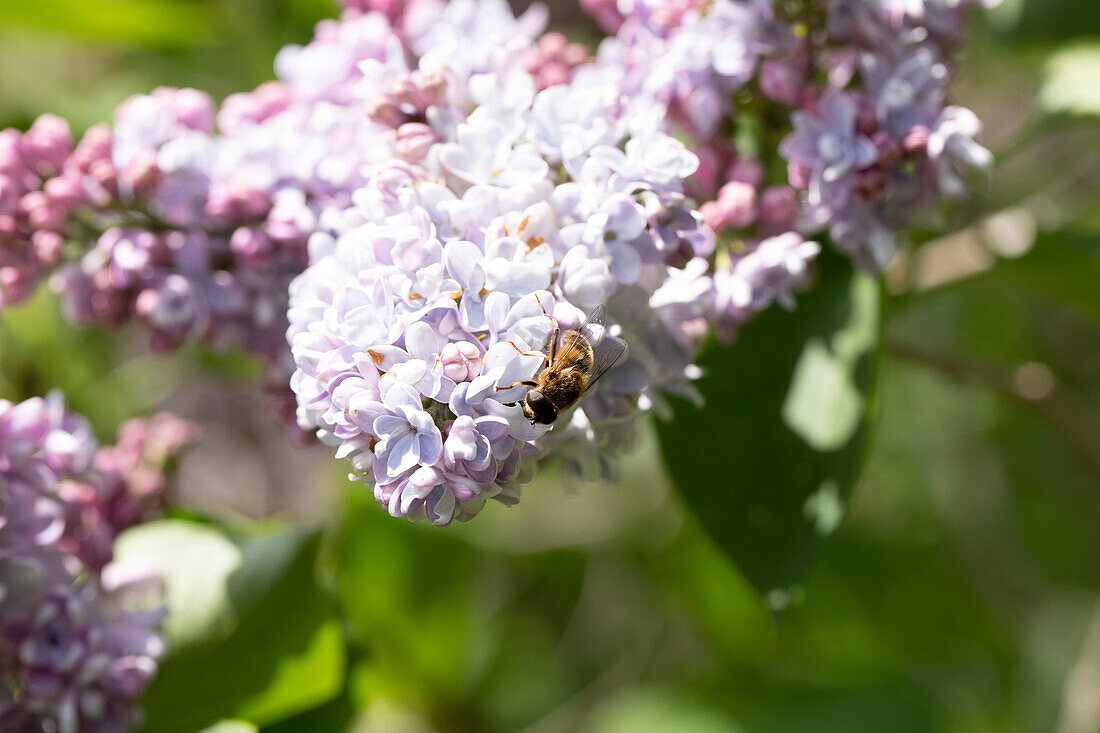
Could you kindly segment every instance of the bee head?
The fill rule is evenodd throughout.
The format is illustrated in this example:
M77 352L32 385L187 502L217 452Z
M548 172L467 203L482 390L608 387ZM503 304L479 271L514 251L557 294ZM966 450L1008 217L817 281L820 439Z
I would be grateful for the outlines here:
M526 395L522 407L523 414L535 424L552 424L558 415L558 411L550 401L537 389L532 389Z

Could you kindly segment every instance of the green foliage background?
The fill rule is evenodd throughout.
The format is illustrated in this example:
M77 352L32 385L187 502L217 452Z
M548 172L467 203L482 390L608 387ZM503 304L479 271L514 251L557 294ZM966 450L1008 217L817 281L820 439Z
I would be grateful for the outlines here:
M171 655L146 698L147 730L289 733L309 731L498 731L620 733L641 731L1096 732L1100 643L1100 124L1098 16L1091 0L1008 0L973 33L955 93L985 121L999 167L971 202L945 212L943 232L921 232L882 284L851 274L836 257L823 259L818 286L795 313L769 312L744 331L735 347L708 351L705 410L677 403L675 420L646 431L613 484L575 484L550 467L513 510L491 505L474 523L442 531L389 519L323 450L294 450L263 412L255 363L191 348L166 357L148 356L135 332L108 335L66 327L48 293L0 318L0 396L15 400L60 387L106 440L127 416L167 406L201 422L209 440L184 462L175 516L133 531L121 540L118 554L155 559L169 574ZM0 124L25 127L41 112L61 113L78 130L107 119L121 99L161 84L196 86L220 97L272 78L271 59L283 44L308 40L314 22L335 12L327 0L0 0ZM592 33L563 2L552 9L579 39Z

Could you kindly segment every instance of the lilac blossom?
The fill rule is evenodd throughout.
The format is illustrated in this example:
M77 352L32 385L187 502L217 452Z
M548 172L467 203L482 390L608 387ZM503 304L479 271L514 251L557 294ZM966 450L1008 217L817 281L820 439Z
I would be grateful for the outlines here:
M632 117L657 117L663 129L686 139L702 161L691 190L705 200L701 208L710 226L757 239L796 229L807 238L824 231L861 266L877 269L893 255L892 231L910 226L930 203L943 196L958 197L965 191L967 171L987 165L989 155L974 142L978 122L947 107L947 83L963 26L965 6L980 4L971 0L837 0L823 3L824 19L807 9L781 4L728 0L709 3L624 0L618 3L588 3L584 6L615 35L601 43L596 65L580 68L577 74L613 81L628 92ZM777 115L757 111L766 101L790 118L793 129L777 150L789 162L787 179L745 180L731 169L746 153L717 131L730 129L740 123L737 98L756 106L748 115L771 122ZM940 156L947 138L955 140L951 154ZM854 223L858 220L875 223L861 234ZM933 130L942 125L943 133L928 147ZM774 144L773 130L766 130L766 146ZM772 150L753 151L770 157Z
M569 450L576 468L597 476L608 468L607 453L627 445L638 413L663 409L663 393L692 394L695 351L710 324L725 336L772 302L787 306L810 281L821 234L865 269L883 268L894 252L894 233L935 200L963 195L969 170L989 165L974 114L949 104L946 92L966 0L833 0L820 7L755 0L585 2L612 35L592 57L557 33L543 33L547 12L538 4L517 18L503 0L344 0L341 19L321 21L311 42L282 49L275 61L277 80L216 105L198 90L158 89L120 105L113 130L94 127L75 148L59 119L46 117L26 133L0 132L0 306L17 302L49 275L72 321L114 326L134 320L148 332L151 348L165 351L191 341L259 356L280 415L335 448L392 514L441 524L473 517L489 498L512 504L541 459ZM551 430L529 424L518 407L554 326L573 327L598 305L607 306L610 338L629 343L629 356ZM70 504L99 506L101 488L74 479L64 486ZM57 528L45 509L23 534L48 537ZM103 533L80 540L105 560Z
M732 255L717 267L714 274L713 300L709 304L718 335L726 339L732 339L737 327L748 321L757 313L776 303L789 310L795 307L793 293L806 287L810 273L810 264L820 252L820 246L815 242L805 240L795 232L788 233L762 240L739 255Z
M808 170L808 201L812 206L823 205L836 209L843 207L851 197L851 182L854 173L870 166L876 160L877 150L870 139L856 130L856 107L853 101L842 92L830 89L821 98L818 116L796 111L793 117L794 131L781 142L779 152L794 164Z
M537 14L514 19L503 3L450 3L434 21L408 31L412 62L403 56L392 77L414 80L439 72L447 78L440 95L416 111L423 149L382 159L331 232L315 234L310 243L313 263L292 285L289 336L297 369L291 382L299 398L299 422L350 460L356 475L374 486L375 497L392 515L442 524L473 517L489 499L514 504L542 454L549 455L556 446L583 444L586 456L610 448L620 424L637 413L640 394L646 406L658 403L662 389L690 390L690 364L701 333L693 325L703 314L698 303L686 323L674 307L647 314L644 300L686 264L713 251L713 236L682 191L699 160L679 142L657 130L657 117L634 118L622 90L584 64L560 84L549 86L516 63L536 49ZM553 327L574 327L600 303L608 306L611 339L627 341L631 356L620 368L636 376L603 380L597 390L551 429L527 421L519 407L527 388L517 384L538 374ZM388 61L366 63L367 81L385 77ZM372 82L359 92L372 95L379 86Z
M193 426L167 414L125 422L115 446L98 447L84 418L68 411L58 393L16 404L0 400L0 729L9 730L92 731L96 733L122 733L141 720L136 701L155 674L164 645L157 631L164 613L156 604L161 592L161 578L141 566L112 562L112 543L119 532L147 518L162 500L164 474L179 451L196 437Z

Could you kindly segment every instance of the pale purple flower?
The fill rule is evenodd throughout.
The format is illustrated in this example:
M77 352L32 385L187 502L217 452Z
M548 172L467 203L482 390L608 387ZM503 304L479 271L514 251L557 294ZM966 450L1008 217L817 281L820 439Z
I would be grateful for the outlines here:
M942 109L946 95L944 87L948 74L946 66L938 60L931 49L919 46L895 64L882 56L870 53L864 54L861 60L865 83L878 120L890 134L901 140L916 126L931 127Z
M473 418L467 415L459 415L448 428L448 435L443 447L444 464L448 470L475 481L479 485L491 484L496 479L498 458L505 457L511 450L515 439L509 438L510 426L507 420L501 417L489 415Z
M793 116L794 131L781 142L779 150L786 159L810 170L808 197L811 205L823 204L835 209L843 207L851 197L852 174L875 163L877 151L870 139L856 131L856 106L847 94L831 88L825 91L819 103L819 112L816 116L806 112L796 112Z
M432 465L439 459L442 449L441 433L429 413L424 411L419 394L410 385L397 381L384 391L381 402L372 403L353 409L355 421L378 437L379 442L375 450L375 460L376 472L380 466L388 478L396 478L420 465Z
M131 729L141 716L135 704L154 674L164 646L157 632L164 611L156 606L162 589L160 578L143 568L111 562L112 542L121 530L145 518L158 504L169 464L194 435L193 427L169 415L128 422L120 429L118 445L99 449L84 418L67 410L59 393L14 404L0 400L0 730L117 733Z
M715 270L713 277L713 290L709 316L714 321L719 337L732 339L737 327L751 319L755 314L776 303L788 309L795 308L794 294L809 285L809 265L820 252L820 246L815 242L805 240L794 231L763 240L754 245L744 254L732 256Z
M948 107L943 111L929 135L927 146L928 157L933 162L939 187L945 195L954 198L962 197L966 191L963 167L983 171L992 165L992 154L974 140L981 128L981 123L972 111L959 107Z

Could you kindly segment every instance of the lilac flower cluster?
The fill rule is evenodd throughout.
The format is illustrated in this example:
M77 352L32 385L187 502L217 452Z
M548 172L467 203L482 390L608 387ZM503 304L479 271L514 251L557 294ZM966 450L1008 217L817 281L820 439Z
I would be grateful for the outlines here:
M912 224L916 214L926 214L943 198L964 195L966 169L987 167L991 156L973 140L980 127L972 112L946 104L951 54L959 45L966 6L976 4L973 0L832 0L826 3L773 3L766 0L659 1L653 0L590 1L584 4L599 22L617 34L600 45L599 57L604 73L615 74L628 93L655 106L670 130L688 138L703 162L694 191L709 202L702 207L709 224L753 249L762 238L793 230L807 237L823 231L860 266L877 271L894 253L894 231ZM743 150L731 141L735 129L750 129L757 122L755 141ZM783 139L784 127L775 123L786 116L794 129ZM777 150L789 162L784 173L772 154Z
M594 56L557 33L543 33L547 11L537 4L517 18L503 0L344 0L342 18L320 22L310 44L285 47L274 60L278 80L226 99L220 109L197 90L160 89L122 104L112 129L94 127L74 149L62 123L47 116L28 132L0 134L0 305L21 299L54 267L52 282L76 322L110 325L137 319L160 350L192 340L262 356L283 417L338 448L393 514L441 523L472 517L489 497L511 503L538 460L559 456L589 474L605 470L606 447L627 445L637 413L661 408L664 391L690 393L696 347L709 328L724 338L773 302L793 308L795 293L809 285L823 232L861 267L878 269L893 256L894 231L945 197L963 194L967 169L988 163L973 113L947 104L945 91L968 0L830 0L825 3L760 0L586 0L584 4L610 33ZM551 325L569 328L600 304L608 307L608 338L627 341L631 354L549 432L522 419L514 383L535 376Z
M369 109L394 108L374 118L389 125L387 150L369 167L367 182L352 195L353 204L310 239L311 266L291 285L291 335L300 421L346 457L392 515L444 524L473 517L489 498L512 504L541 457L560 456L589 474L604 471L609 447L629 444L638 412L661 405L663 390L689 391L697 340L703 333L703 298L713 287L707 270L714 237L683 193L683 182L697 168L697 157L650 121L629 115L629 102L614 85L574 64L552 85L522 62L534 53L563 51L559 39L536 41L543 18L535 12L515 19L504 2L456 2L438 8L429 22L390 38L407 40L406 53L360 63L362 78L357 91ZM630 355L603 379L577 409L565 413L551 430L526 420L517 404L527 389L513 384L536 376L544 362L540 355L554 326L572 328L601 303L608 307L607 339L627 341Z
M118 445L99 448L84 418L67 411L59 394L15 404L0 400L0 730L111 733L130 729L139 716L134 704L155 673L163 645L157 631L164 611L157 607L161 579L143 567L111 561L111 543L121 530L145 519L161 500L165 469L182 447L194 439L194 427L169 415L127 422L120 430Z
M0 310L23 300L31 294L40 280L63 260L66 240L76 235L80 226L74 215L81 209L106 205L112 197L114 171L101 144L104 130L94 129L74 151L69 124L54 115L43 115L24 135L13 129L0 131Z

